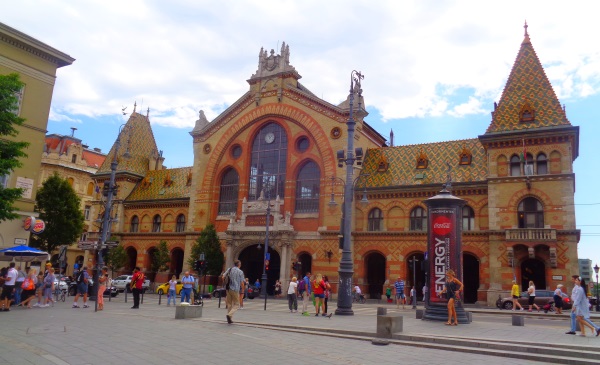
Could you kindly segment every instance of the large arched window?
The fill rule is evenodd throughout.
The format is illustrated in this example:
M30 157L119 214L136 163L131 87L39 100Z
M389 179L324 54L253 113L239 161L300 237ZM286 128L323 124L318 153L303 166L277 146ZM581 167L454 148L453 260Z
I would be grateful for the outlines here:
M186 224L185 215L183 214L179 214L176 219L176 227L175 231L178 232L184 232L185 230L185 222Z
M521 174L521 161L519 156L515 155L513 155L510 160L510 176L520 176Z
M296 184L296 192L295 213L304 213L319 212L320 181L320 170L318 165L313 161L309 161L299 171Z
M139 228L139 219L137 215L134 215L131 220L130 227L130 232L134 233L138 232Z
M469 231L474 229L474 210L470 207L465 205L462 209L462 230L465 231Z
M519 228L544 228L544 221L543 208L541 202L535 198L529 197L524 199L519 203L518 208L518 220Z
M155 215L153 219L153 223L152 232L160 232L161 230L161 219L160 215Z
M410 231L427 231L427 216L425 210L421 207L416 207L411 211L410 216Z
M543 153L539 153L537 156L536 160L537 174L540 175L544 175L548 173L547 156Z
M236 170L230 167L223 175L221 182L220 189L219 202L219 206L218 215L226 215L235 214L237 211L238 198L239 184L239 176Z
M264 198L269 198L274 199L278 196L283 200L284 194L287 160L287 153L288 143L287 136L283 128L275 123L269 123L262 128L256 136L252 144L248 200L252 201L259 199L262 193Z
M369 212L368 217L368 231L381 231L383 227L382 228L383 216L382 211L378 208L374 208Z

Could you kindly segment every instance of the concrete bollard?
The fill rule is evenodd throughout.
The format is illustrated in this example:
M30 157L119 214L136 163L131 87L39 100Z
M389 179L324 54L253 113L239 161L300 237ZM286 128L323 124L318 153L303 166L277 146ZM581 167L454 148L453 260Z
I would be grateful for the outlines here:
M377 315L377 330L376 334L378 338L391 338L394 333L403 332L403 316L398 314L390 314L386 315Z
M423 318L424 310L422 309L417 309L416 312L416 319L421 319Z
M465 313L467 317L469 323L473 322L472 321L472 313L468 311L465 312Z
M518 315L512 315L512 325L515 326L524 326L524 316Z
M377 307L377 315L386 315L387 313L387 308L383 307Z
M175 319L179 319L194 318L202 317L202 306L196 305L185 305L187 306L177 305L176 308Z

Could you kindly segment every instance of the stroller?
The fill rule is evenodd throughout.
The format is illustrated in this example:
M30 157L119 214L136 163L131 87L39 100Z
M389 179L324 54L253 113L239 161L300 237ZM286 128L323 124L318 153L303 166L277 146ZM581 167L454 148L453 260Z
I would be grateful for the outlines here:
M552 300L551 300L543 306L544 313L553 312L555 311L554 301Z

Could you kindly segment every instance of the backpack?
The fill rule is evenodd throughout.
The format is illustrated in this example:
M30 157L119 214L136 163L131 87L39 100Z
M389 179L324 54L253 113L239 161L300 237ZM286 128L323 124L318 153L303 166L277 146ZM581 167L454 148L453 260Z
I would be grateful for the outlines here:
M298 288L297 286L298 292L303 293L306 289L305 281L302 278L298 283Z
M76 278L76 282L79 283L83 283L84 281L84 271L82 270L77 274Z

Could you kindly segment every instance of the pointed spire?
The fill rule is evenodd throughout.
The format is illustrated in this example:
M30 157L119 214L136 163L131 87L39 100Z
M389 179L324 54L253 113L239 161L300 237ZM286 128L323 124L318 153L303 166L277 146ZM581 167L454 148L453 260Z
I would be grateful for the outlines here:
M147 111L147 113L146 117L149 121L149 112L150 110L148 106Z
M527 22L525 19L524 28L524 36L526 37L530 36L528 34L527 28L528 28Z
M135 100L134 105L134 109L132 114L136 112L137 103Z
M528 32L528 25L525 19L524 28L524 38L522 43L531 43Z

